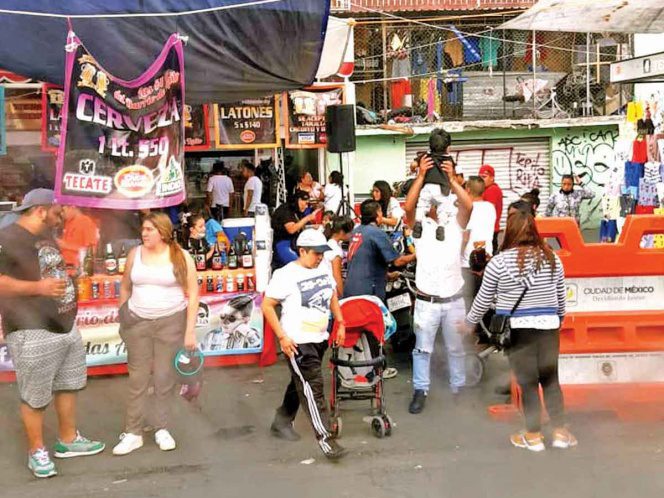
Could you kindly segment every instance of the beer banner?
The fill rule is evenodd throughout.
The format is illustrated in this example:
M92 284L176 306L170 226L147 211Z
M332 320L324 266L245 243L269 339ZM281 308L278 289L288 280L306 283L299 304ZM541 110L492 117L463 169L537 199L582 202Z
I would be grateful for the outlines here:
M274 148L278 147L279 114L277 106L278 96L270 96L262 98L244 100L240 102L228 104L214 104L215 140L217 149L241 149Z
M285 100L287 120L286 147L294 149L315 148L325 148L327 141L325 127L325 119L326 107L330 105L343 104L343 89L337 86L313 87L303 90L291 91L283 95Z
M184 163L184 68L182 43L175 33L169 39L158 57L144 74L132 81L125 81L108 74L75 36L66 55L65 94L62 117L62 137L58 152L55 187L56 197L60 203L89 207L123 209L161 208L179 204L185 200Z
M42 121L41 136L41 150L56 153L59 147L61 135L61 124L62 110L64 102L64 91L61 87L51 84L44 84L42 87L42 110L41 117Z
M6 155L6 138L5 115L5 102L4 86L0 86L0 155Z
M208 113L208 105L192 105L186 104L184 107L185 146L185 151L193 151L208 150L211 146L209 130Z

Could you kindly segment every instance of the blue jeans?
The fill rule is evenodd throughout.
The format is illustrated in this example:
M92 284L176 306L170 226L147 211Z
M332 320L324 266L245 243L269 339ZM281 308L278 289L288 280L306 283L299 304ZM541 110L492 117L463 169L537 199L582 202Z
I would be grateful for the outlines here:
M416 339L415 347L413 351L413 386L415 390L423 390L428 392L430 384L430 364L437 332L441 327L447 352L450 377L450 385L453 392L458 392L459 388L464 386L466 378L465 365L465 357L466 353L462 336L457 329L457 324L463 320L465 316L464 299L462 297L447 303L431 303L417 299L414 314L414 323Z

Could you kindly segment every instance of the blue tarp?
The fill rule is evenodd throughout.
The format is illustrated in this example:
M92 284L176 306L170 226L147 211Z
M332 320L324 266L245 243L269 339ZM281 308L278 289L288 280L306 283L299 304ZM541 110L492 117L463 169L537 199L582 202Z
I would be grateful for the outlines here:
M157 56L169 35L176 32L189 37L185 50L187 103L227 102L305 86L313 81L318 65L329 14L329 0L280 0L251 5L249 0L69 0L61 2L50 0L0 0L0 68L47 82L63 84L65 51L68 22L90 52L107 71L119 78L130 80L141 74ZM115 17L116 14L140 14L132 17ZM34 16L26 13L42 13L50 16ZM144 16L150 13L166 14L161 16ZM27 14L5 13L9 11L21 11Z

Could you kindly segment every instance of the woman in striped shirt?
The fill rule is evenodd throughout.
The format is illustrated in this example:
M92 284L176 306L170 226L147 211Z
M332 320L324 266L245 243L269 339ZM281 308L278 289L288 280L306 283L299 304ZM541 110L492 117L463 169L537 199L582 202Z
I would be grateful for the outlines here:
M510 319L512 345L508 352L509 361L522 393L526 430L510 436L513 446L534 451L545 450L544 439L541 432L541 405L538 385L542 386L546 408L554 427L552 446L559 448L568 448L576 445L577 441L565 426L563 398L558 378L559 334L560 325L565 313L565 290L564 273L561 261L539 234L533 216L522 211L512 210L508 216L504 241L500 253L492 258L485 270L481 287L466 318L466 330L474 328L495 301L497 314L508 315L527 286L526 294Z

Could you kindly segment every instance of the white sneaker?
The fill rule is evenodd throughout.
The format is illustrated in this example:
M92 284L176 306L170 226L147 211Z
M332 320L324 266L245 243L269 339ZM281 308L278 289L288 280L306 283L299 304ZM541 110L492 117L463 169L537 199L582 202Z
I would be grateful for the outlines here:
M155 441L156 443L162 451L168 451L176 449L176 443L170 433L165 429L159 429L155 434Z
M129 433L122 433L120 436L120 441L113 449L112 453L117 456L126 455L143 446L143 438L141 435L137 435Z

